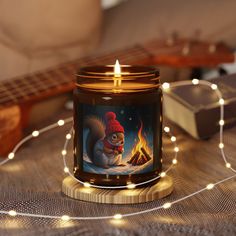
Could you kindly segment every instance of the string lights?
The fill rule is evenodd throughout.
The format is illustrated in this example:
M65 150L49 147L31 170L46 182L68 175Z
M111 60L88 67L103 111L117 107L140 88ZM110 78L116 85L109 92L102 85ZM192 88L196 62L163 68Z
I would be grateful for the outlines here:
M46 215L34 214L23 212L17 212L13 209L9 211L0 210L0 214L8 215L13 217L18 216L36 217L52 219L58 219L63 221L76 220L93 220L112 219L119 220L123 218L142 214L154 211L161 209L168 209L172 207L172 205L194 196L202 192L208 190L212 190L216 186L227 181L232 179L236 177L236 171L227 160L224 150L223 136L224 116L224 106L225 102L219 89L217 85L209 82L196 79L191 80L193 81L181 81L169 84L170 83L163 83L162 87L164 91L169 90L170 88L192 84L195 86L201 84L209 87L216 92L219 100L220 108L220 118L219 122L220 130L220 141L218 145L223 159L225 163L225 167L231 170L234 174L217 182L208 184L203 188L199 190L188 195L171 202L167 202L160 206L148 209L125 214L117 214L105 216L82 217L78 216L74 217L67 215L57 216L59 215ZM89 187L100 188L107 188L111 189L124 188L133 189L138 186L146 184L159 178L164 178L166 174L172 167L172 166L177 164L177 155L179 151L176 141L176 137L171 134L170 129L167 125L164 129L165 133L169 136L171 141L174 145L174 157L170 166L165 171L161 172L159 176L150 180L137 184L129 183L125 186L98 186L87 182L83 182L75 178L68 167L66 162L67 148L69 142L72 137L72 129L66 134L64 146L60 154L63 156L64 172L71 176L74 179L84 185L84 187L91 188ZM56 123L50 125L42 129L33 131L31 134L22 139L8 155L8 158L0 162L0 166L6 163L14 158L17 151L21 146L29 140L37 137L41 134L50 130L64 125L72 121L74 119L71 117L64 120L60 120Z

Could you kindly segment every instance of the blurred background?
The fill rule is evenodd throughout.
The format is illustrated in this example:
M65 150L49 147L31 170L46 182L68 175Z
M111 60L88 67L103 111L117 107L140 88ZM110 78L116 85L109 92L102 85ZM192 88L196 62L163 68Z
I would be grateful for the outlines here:
M0 0L0 80L9 79L16 76L22 75L47 68L52 66L88 55L111 51L133 45L139 43L143 43L156 38L166 40L174 34L181 38L198 39L214 42L222 41L232 48L236 47L236 20L235 11L236 3L232 0L225 1L215 0L201 0L197 1L181 0L177 1L165 0L78 0L70 0L69 2L65 0L37 0L33 1L27 0ZM174 80L174 70L172 73L162 77L163 80Z

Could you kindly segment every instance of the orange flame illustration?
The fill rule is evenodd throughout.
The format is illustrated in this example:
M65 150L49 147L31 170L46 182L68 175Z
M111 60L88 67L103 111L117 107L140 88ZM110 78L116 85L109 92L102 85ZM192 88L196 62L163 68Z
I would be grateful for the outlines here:
M148 145L146 140L142 134L143 124L141 120L141 125L138 132L138 139L139 139L137 143L132 150L132 155L134 155L137 151L142 152L141 149L142 148L144 148L148 154L149 152L150 154L150 149Z

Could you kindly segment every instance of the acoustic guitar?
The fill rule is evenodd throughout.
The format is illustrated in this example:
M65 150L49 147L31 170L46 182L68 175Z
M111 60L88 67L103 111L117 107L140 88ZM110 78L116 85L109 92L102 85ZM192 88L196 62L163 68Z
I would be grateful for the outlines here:
M222 43L216 44L198 41L182 39L168 40L153 40L153 41L103 55L95 55L73 61L50 68L44 71L36 72L32 74L15 78L0 82L0 156L6 155L16 144L22 138L23 130L27 125L30 112L32 105L44 99L57 95L71 91L74 87L75 74L78 67L86 65L97 64L112 64L117 58L123 64L149 64L164 65L178 67L214 67L222 63L234 62L234 56L230 49Z

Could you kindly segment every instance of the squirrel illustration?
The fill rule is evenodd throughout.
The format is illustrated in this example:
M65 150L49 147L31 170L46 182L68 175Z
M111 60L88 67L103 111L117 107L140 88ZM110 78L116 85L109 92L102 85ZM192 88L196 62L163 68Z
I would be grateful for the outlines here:
M124 151L124 129L123 127L116 118L116 114L113 112L107 112L105 115L105 123L101 120L95 116L91 117L86 117L84 123L85 127L89 129L89 132L86 141L86 151L89 158L94 165L104 168L109 168L113 166L126 166L121 163L122 159L122 154Z

